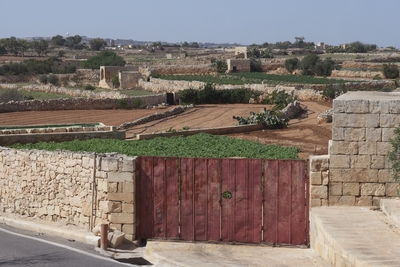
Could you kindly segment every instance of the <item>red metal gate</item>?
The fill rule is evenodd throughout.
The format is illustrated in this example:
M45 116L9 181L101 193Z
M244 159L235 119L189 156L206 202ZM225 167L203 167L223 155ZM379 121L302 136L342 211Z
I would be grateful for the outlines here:
M138 238L159 238L180 239L194 241L221 241L249 243L308 244L308 197L306 167L305 161L298 160L227 159L181 158L140 157L137 160L138 174L136 195L137 217L137 230L136 234Z

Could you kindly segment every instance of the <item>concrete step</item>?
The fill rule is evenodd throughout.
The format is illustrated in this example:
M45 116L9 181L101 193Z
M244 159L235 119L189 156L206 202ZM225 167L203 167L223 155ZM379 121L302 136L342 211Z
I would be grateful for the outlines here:
M367 207L316 207L311 209L310 219L311 223L310 228L311 244L311 248L319 255L334 266L355 266L359 267L382 266L400 266L400 228L380 210Z

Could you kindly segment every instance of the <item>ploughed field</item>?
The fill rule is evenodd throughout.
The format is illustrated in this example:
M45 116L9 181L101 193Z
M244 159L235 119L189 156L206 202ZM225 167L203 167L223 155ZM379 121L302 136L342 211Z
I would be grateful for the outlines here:
M331 124L317 124L317 116L332 107L332 102L310 102L306 101L301 103L306 106L308 110L306 114L299 118L290 120L288 128L284 129L268 130L229 135L232 137L256 141L266 144L277 144L285 146L295 146L300 147L302 151L299 156L306 159L311 155L322 155L328 153L328 142L331 138ZM182 114L136 126L127 130L127 138L133 137L134 135L142 133L151 133L164 132L170 130L180 131L184 129L200 129L218 127L231 126L238 123L231 117L236 116L248 117L252 111L256 113L262 110L267 105L253 104L231 104L227 105L198 105ZM109 126L118 126L125 122L130 122L151 114L165 111L165 109L141 109L137 110L85 110L29 112L0 113L0 126L19 125L33 125L48 124L101 122Z

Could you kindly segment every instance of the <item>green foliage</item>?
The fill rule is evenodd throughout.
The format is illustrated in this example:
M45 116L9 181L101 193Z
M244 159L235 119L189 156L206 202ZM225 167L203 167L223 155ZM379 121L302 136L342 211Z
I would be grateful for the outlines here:
M286 59L284 65L286 70L291 73L295 70L299 68L299 66L300 62L298 58L288 58L290 59Z
M54 45L60 46L64 46L64 45L66 41L63 37L64 36L58 35L54 36L51 39L51 43Z
M391 146L392 144L392 150L388 153L388 157L390 164L391 162L392 170L392 175L395 181L400 184L400 123L397 128L394 131L394 137L390 140Z
M361 42L357 41L345 45L344 47L340 46L333 46L326 49L326 52L329 53L366 53L374 50L378 47L377 46L376 44L365 44Z
M142 105L142 99L140 98L135 98L133 105L136 109L140 108Z
M302 59L300 63L300 67L303 75L311 75L326 76L330 76L333 69L335 69L335 63L330 57L326 58L323 60L320 59L318 55L313 54L309 54Z
M207 134L198 134L186 137L178 136L168 138L160 137L150 140L144 140L132 141L108 139L93 139L82 141L77 140L59 143L53 142L42 142L34 144L27 144L23 145L17 144L12 146L13 148L24 149L56 150L58 149L74 151L84 151L102 153L108 153L115 152L130 156L141 156L184 157L217 158L241 157L250 158L281 159L298 159L297 153L301 150L295 147L285 147L273 145L267 145L245 140L230 138L226 136L218 136Z
M48 80L47 76L45 75L41 75L39 78L39 82L43 84L47 84Z
M84 68L93 69L99 69L101 65L102 66L125 66L126 62L122 57L111 51L103 51L98 54L98 55L91 57L86 61L82 64Z
M222 59L219 59L217 60L212 64L214 68L215 68L217 73L224 73L226 72L228 68L227 63L226 61Z
M264 110L258 113L250 112L250 117L243 117L233 116L233 119L236 119L239 123L239 125L256 124L263 124L265 127L274 129L275 128L286 128L288 123L288 120L283 118L279 112L272 111L265 108L264 109Z
M120 99L118 102L118 107L123 109L126 108L127 108L128 104L128 103L127 99L123 98L125 99Z
M383 64L383 68L382 70L385 77L389 79L394 79L399 78L399 69L397 65L393 64Z
M118 77L117 75L113 77L112 80L112 85L116 88L118 88L120 86L119 75Z
M34 50L35 50L39 57L43 54L47 54L48 50L48 43L47 41L42 39L43 40L37 41L32 41L30 45Z
M284 91L282 91L274 90L271 95L264 99L262 103L265 104L275 105L274 106L272 110L280 110L284 108L289 104L295 101L296 99L293 92L290 94Z
M171 133L176 133L177 131L176 130L172 128L172 126L167 130L165 131Z
M382 79L381 75L377 74L371 79L376 80L382 80Z
M273 56L272 52L268 49L267 48L261 49L257 47L252 47L247 50L247 57L250 58L256 59L263 58L273 58Z
M196 90L191 88L183 90L179 92L179 97L182 103L189 104L217 104L240 103L248 103L250 98L254 98L260 94L248 89L236 89L216 90L214 85L207 83L203 89Z
M53 67L54 62L62 61L57 57L50 57L49 59L43 60L32 59L26 60L21 63L13 63L2 65L0 68L0 75L14 75L35 74L39 74L60 73L76 73L76 67L72 66L67 66L63 69L59 70Z
M198 81L208 83L219 85L228 84L237 85L254 84L258 84L265 83L273 85L274 84L329 84L334 83L357 82L355 81L346 80L338 79L332 79L313 77L307 76L287 75L283 75L269 74L257 72L251 72L249 73L232 73L224 75L157 75L157 78L168 80ZM156 77L156 75L152 75L152 77Z
M24 100L24 97L19 91L15 90L5 90L0 96L0 102L18 101L20 101Z
M19 75L26 74L29 72L27 67L22 63L9 63L11 64L6 64L1 66L0 69L0 75Z
M48 76L48 82L52 84L53 85L58 85L59 81L59 79L56 75L52 74Z
M87 84L84 86L84 90L93 91L96 89L93 85L89 84Z
M253 72L262 72L262 66L261 61L257 60L253 58L251 58L250 61L250 71Z
M105 47L106 45L107 47L107 42L104 40L100 38L95 38L91 40L90 39L89 46L90 44L90 49L94 51L98 51Z
M338 88L335 89L332 84L328 84L326 88L322 90L321 95L327 100L332 100L345 93L348 91L345 85L346 84L343 84Z

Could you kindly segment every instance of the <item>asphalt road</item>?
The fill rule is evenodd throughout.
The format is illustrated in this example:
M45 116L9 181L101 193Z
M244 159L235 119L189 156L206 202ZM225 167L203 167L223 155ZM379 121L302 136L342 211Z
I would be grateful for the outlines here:
M32 266L49 267L55 266L59 267L84 266L86 267L135 266L130 264L123 264L109 258L100 255L96 252L94 247L71 240L67 240L55 237L44 235L40 233L34 233L17 229L0 224L0 267Z

